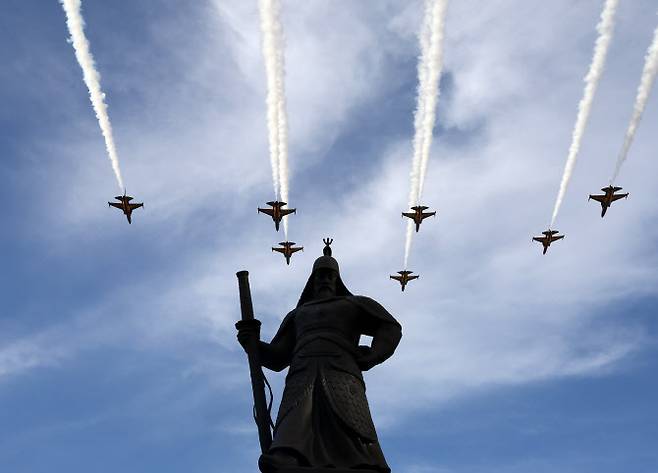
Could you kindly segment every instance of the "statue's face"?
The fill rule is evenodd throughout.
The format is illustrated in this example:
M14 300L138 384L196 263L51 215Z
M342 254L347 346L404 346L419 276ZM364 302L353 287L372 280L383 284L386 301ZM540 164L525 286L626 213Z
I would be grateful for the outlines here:
M336 296L336 283L338 278L338 274L335 270L327 268L320 268L314 272L314 298L321 298Z

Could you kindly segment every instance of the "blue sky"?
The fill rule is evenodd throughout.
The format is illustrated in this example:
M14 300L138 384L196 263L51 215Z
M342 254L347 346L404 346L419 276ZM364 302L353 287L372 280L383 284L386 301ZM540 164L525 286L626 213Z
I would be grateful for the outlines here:
M421 274L402 295L387 275L401 269L405 226L399 215L407 202L421 2L324 0L284 1L291 174L290 195L299 212L290 222L290 238L305 246L289 267L268 249L282 238L255 208L273 197L265 120L265 86L256 3L236 0L110 2L83 0L86 30L102 78L128 192L147 205L136 211L132 226L104 203L118 192L66 29L64 13L57 2L6 0L0 22L0 102L0 196L6 204L3 214L0 331L0 463L9 473L67 471L254 472L258 450L244 355L236 344L233 323L239 316L235 271L250 269L255 307L267 339L296 301L325 236L331 236L349 289L376 298L404 324L404 336L395 358L367 374L370 402L387 459L396 473L655 472L658 467L658 380L658 231L656 202L658 94L653 95L619 184L632 194L600 220L598 206L585 198L608 182L629 116L645 53L658 19L652 0L621 2L616 31L576 171L556 226L568 236L544 257L529 238L546 228L559 183L602 3L594 0L453 1L449 7L442 93L424 198L439 212L414 240L409 268ZM278 397L282 376L272 375Z

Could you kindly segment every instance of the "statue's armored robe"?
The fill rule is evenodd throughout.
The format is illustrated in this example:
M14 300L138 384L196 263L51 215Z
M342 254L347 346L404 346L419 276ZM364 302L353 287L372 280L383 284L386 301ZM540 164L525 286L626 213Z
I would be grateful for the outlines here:
M358 345L361 334L372 336L372 365L380 363L393 354L401 336L401 326L383 307L373 300L362 296L343 296L303 303L286 316L278 332L270 344L261 343L261 355L264 366L277 371L290 367L274 431L274 438L270 451L283 450L298 457L304 466L349 468L366 467L386 473L390 472L379 444L367 402L362 374L357 362L361 354Z

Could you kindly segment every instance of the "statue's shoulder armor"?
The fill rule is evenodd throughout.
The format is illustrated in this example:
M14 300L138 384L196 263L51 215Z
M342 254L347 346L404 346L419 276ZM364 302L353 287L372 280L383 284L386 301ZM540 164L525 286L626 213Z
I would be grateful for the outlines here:
M276 343L283 337L287 330L291 328L294 321L295 315L297 309L294 309L288 313L284 318L281 323L277 332L272 341L272 343Z
M296 315L297 315L298 310L299 309L295 308L287 314L284 318L281 323L281 327L283 327L290 324L294 321Z
M365 296L357 295L355 296L347 296L346 299L351 301L372 316L384 321L400 326L399 322L380 304L372 298Z

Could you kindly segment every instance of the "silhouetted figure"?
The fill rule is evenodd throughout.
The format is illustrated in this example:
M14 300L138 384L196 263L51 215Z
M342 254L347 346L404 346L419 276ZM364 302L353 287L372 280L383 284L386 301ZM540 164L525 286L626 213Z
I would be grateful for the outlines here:
M330 240L325 240L324 255L315 261L312 272L295 309L284 318L278 331L270 343L260 342L260 357L262 365L274 371L280 371L290 366L275 426L271 448L259 458L260 471L267 473L295 471L295 467L335 468L339 471L348 469L386 473L390 471L379 444L367 401L362 373L383 362L393 354L401 338L401 326L381 305L368 297L352 295L341 280L337 261L331 256ZM253 337L258 337L260 322L254 320L238 322L238 339L245 348ZM358 345L361 334L373 336L371 347Z

